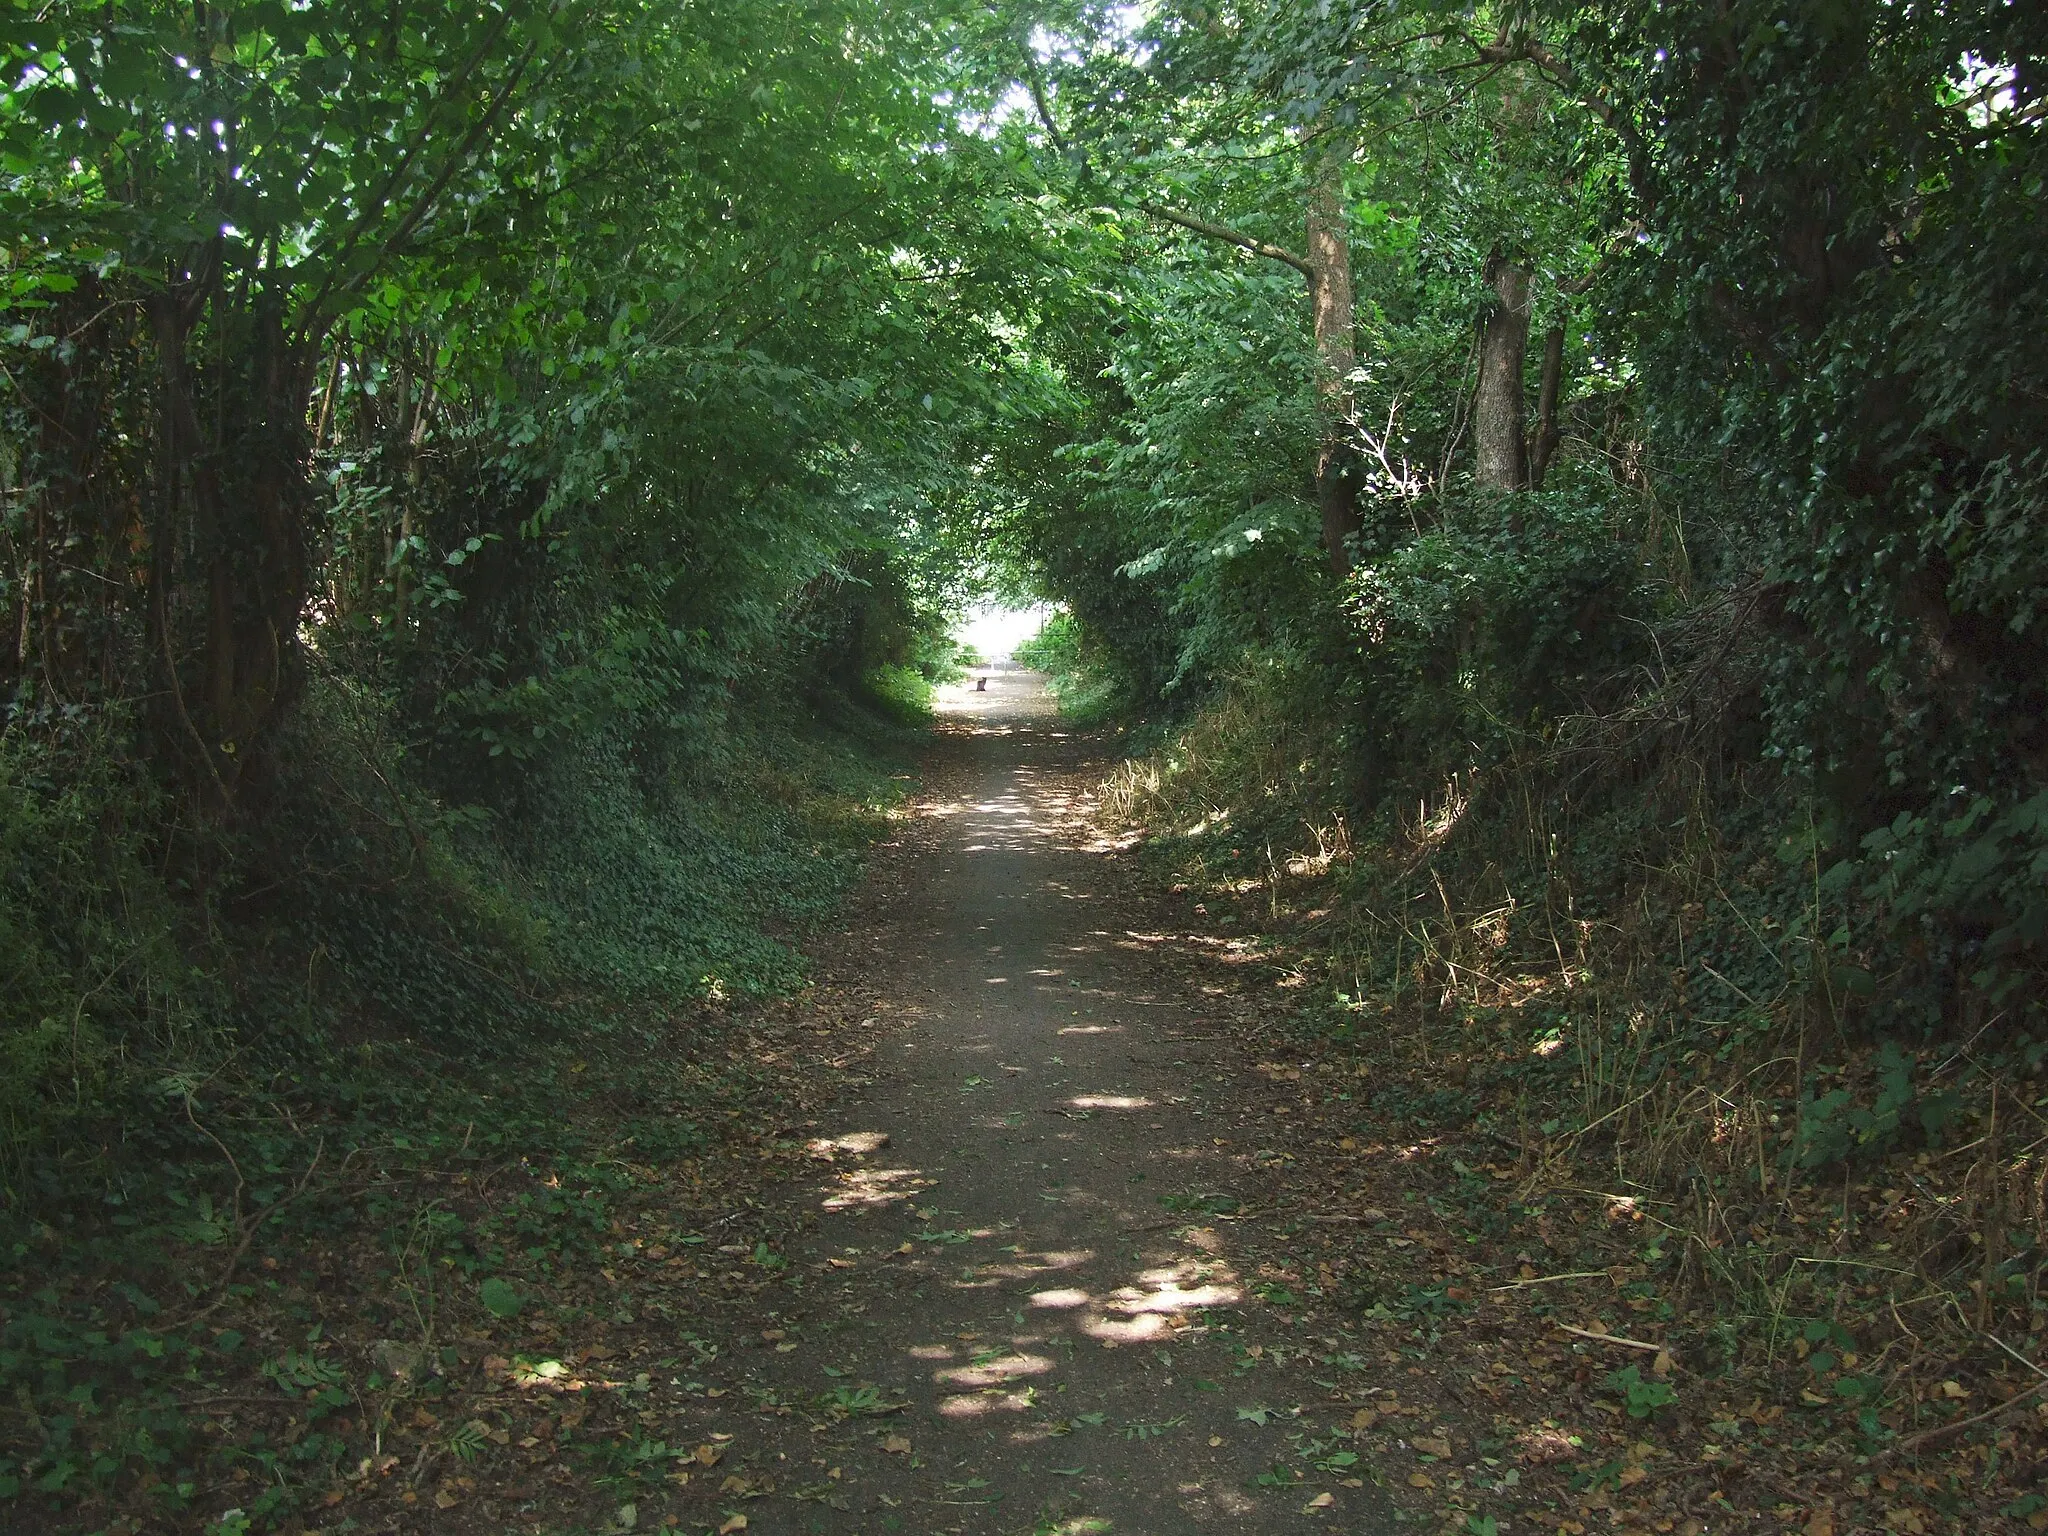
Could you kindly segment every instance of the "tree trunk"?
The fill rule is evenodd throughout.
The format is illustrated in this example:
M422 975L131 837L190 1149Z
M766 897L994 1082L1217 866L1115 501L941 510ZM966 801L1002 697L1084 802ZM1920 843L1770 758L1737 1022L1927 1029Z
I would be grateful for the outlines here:
M1323 542L1334 574L1343 579L1351 568L1349 541L1358 531L1356 453L1352 435L1355 306L1352 288L1344 175L1352 148L1348 139L1319 138L1314 129L1304 129L1300 139L1307 174L1306 253L1293 252L1212 221L1150 201L1138 204L1146 213L1165 222L1286 264L1305 275L1311 304L1316 360L1315 392L1318 435L1315 482ZM1058 136L1041 93L1038 108L1057 144Z
M306 597L307 405L311 382L304 349L287 339L273 304L235 311L212 295L211 320L234 339L218 351L231 358L223 376L196 375L187 345L204 311L184 284L151 303L159 365L160 483L149 575L153 636L174 711L162 747L198 785L211 785L221 813L244 811L244 786L267 773L276 724L297 693L297 635ZM204 420L196 403L208 390L217 402Z
M1350 426L1353 412L1354 314L1344 176L1349 157L1348 141L1308 144L1307 261L1317 368L1318 445L1315 478L1323 541L1335 574L1341 578L1352 568L1348 542L1359 528Z
M1538 398L1538 424L1535 438L1530 448L1529 483L1531 488L1541 490L1547 469L1560 439L1557 416L1562 377L1563 351L1566 333L1564 324L1560 321L1551 325L1545 333Z
M1496 253L1488 259L1486 277L1497 298L1482 326L1474 427L1477 452L1476 474L1479 485L1503 491L1523 490L1529 483L1529 458L1526 445L1523 376L1530 320L1528 272Z

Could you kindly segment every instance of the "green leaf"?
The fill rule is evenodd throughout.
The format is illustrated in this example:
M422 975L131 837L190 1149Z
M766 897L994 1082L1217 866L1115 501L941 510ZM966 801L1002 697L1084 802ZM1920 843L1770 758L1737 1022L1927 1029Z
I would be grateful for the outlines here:
M509 1319L517 1315L523 1308L525 1300L520 1291L502 1277L493 1276L484 1280L479 1288L479 1299L488 1311L500 1319Z

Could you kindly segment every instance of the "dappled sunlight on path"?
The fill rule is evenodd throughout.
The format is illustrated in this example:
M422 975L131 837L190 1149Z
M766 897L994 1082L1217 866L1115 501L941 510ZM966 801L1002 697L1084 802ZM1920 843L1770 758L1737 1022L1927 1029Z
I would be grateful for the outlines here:
M818 1228L808 1260L820 1273L798 1358L829 1359L836 1392L901 1393L902 1410L873 1432L883 1455L874 1474L784 1525L763 1509L747 1531L1119 1532L1296 1529L1308 1513L1336 1530L1379 1530L1386 1511L1363 1478L1339 1480L1304 1511L1297 1472L1272 1473L1276 1455L1303 1453L1286 1439L1256 1374L1304 1349L1237 1249L1233 1228L1256 1195L1262 1149L1241 1145L1199 1090L1221 1029L1209 1013L1238 954L1123 917L1092 795L1102 769L1054 710L1041 678L1012 669L939 697L939 745L901 843L900 877L866 942L891 956L874 1006L903 1027L877 1051L879 1079L845 1125L811 1143Z

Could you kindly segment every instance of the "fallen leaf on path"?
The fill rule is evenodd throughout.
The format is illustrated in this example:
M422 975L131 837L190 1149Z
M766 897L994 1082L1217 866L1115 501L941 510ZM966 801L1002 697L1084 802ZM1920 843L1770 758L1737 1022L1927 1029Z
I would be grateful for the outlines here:
M692 1453L693 1460L706 1468L714 1465L722 1458L726 1448L706 1443L698 1445Z
M908 1454L912 1448L911 1440L902 1435L890 1435L883 1440L881 1447L884 1452L894 1454Z
M1449 1459L1454 1452L1451 1443L1447 1437L1416 1437L1410 1441L1415 1450L1439 1459Z
M1431 1489L1435 1487L1434 1480L1425 1473L1418 1471L1411 1473L1407 1480L1410 1486L1422 1489Z
M1318 1493L1302 1507L1305 1513L1329 1507L1335 1503L1333 1495L1326 1491Z
M718 1536L729 1536L733 1533L743 1531L748 1528L748 1521L746 1515L734 1514L718 1527Z

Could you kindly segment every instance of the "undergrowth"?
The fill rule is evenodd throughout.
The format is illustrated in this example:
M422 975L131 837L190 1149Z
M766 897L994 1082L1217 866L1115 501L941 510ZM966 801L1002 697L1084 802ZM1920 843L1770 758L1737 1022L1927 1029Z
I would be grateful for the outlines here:
M1105 788L1110 814L1151 834L1155 853L1214 917L1266 933L1266 956L1301 1000L1293 1025L1302 1049L1347 1058L1374 1084L1358 1133L1468 1147L1512 1166L1515 1210L1569 1212L1576 1269L1625 1265L1644 1304L1706 1368L1799 1409L1826 1403L1844 1448L1860 1455L1932 1445L1962 1426L1961 1402L2025 1405L2042 1382L2023 1367L2048 1331L2042 1280L2048 1249L2048 1089L2038 987L1973 985L1973 947L1900 924L1866 864L1831 854L1806 799L1772 767L1730 767L1716 729L1641 731L1619 713L1512 740L1492 759L1404 789L1360 783L1340 718L1305 695L1316 677L1277 665L1248 671L1157 751L1123 765Z
M1 735L0 996L0 1523L11 1529L271 1529L302 1518L431 1383L447 1351L522 1308L573 1316L586 1302L561 1288L566 1258L594 1252L657 1169L674 1176L736 1133L773 1120L783 1090L773 1069L736 1045L749 1026L725 1004L790 990L803 974L792 940L831 911L907 778L902 728L832 694L744 698L712 745L649 762L600 736L521 780L516 799L464 805L430 791L405 751L354 724L382 716L332 677L315 682L261 838L179 824L93 732ZM273 1398L310 1405L278 1422L220 1405Z

